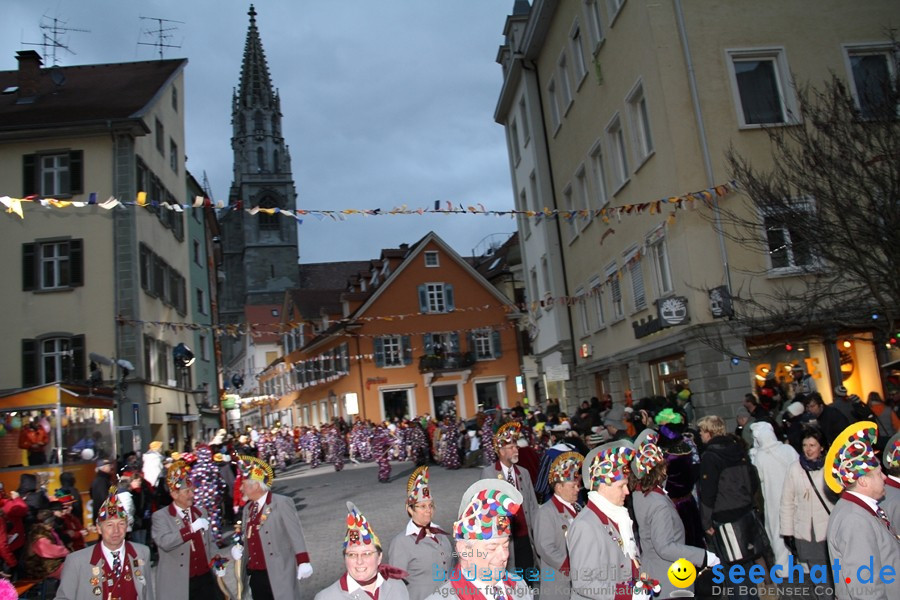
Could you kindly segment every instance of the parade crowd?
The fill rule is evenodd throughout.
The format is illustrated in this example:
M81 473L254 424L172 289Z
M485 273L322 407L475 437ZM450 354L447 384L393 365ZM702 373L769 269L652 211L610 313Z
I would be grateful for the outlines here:
M227 563L232 562L239 596L259 600L295 598L315 590L317 600L354 598L434 600L451 596L490 600L521 598L636 600L676 598L692 591L698 596L756 597L758 592L725 578L716 592L709 575L761 566L767 584L779 583L772 568L800 564L808 577L819 569L821 585L807 587L807 597L890 600L900 599L900 578L858 578L860 566L877 574L900 567L900 422L896 399L870 394L865 402L838 385L832 403L825 405L812 379L798 367L787 385L770 378L744 397L732 432L720 416L708 415L695 421L690 389L679 385L668 397L648 397L627 405L593 397L568 415L551 399L542 410L511 409L483 411L470 420L424 417L377 423L358 419L351 425L339 419L320 427L223 429L188 452L163 454L161 441L152 442L145 453L100 460L90 492L93 527L82 525L81 493L63 473L61 487L49 495L34 475L23 474L18 490L2 494L1 573L7 579L50 581L60 600L231 598L235 592L223 583ZM343 548L346 573L323 591L303 588L317 560L308 548L293 500L270 491L277 474L296 462L314 469L327 463L340 472L346 462L377 462L377 481L388 482L393 462L410 461L418 465L406 485L407 527L384 547L373 524L349 501ZM445 528L432 521L434 502L429 486L429 466L480 469L480 479L461 494L457 520ZM670 576L670 567L681 558L699 574L685 585Z

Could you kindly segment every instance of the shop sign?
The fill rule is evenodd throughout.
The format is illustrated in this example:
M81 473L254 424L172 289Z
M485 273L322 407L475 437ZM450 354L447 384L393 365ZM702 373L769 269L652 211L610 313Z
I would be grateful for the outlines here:
M663 327L675 326L687 323L689 319L687 305L687 297L675 296L656 301L658 312L658 317L661 322Z
M549 366L545 367L545 374L547 382L566 381L570 380L569 367L567 364Z
M713 318L724 318L734 316L734 312L732 298L727 286L722 285L709 290L709 294L710 310Z

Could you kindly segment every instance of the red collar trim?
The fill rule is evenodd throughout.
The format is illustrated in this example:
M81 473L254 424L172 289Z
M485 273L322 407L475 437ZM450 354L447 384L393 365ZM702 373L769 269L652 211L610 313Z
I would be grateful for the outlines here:
M891 487L898 489L900 489L900 482L898 482L891 477L889 475L885 480L885 485Z
M552 502L557 509L560 514L564 514L568 513L570 516L575 517L576 515L574 511L560 501L554 493L551 497Z
M461 567L458 563L449 576L451 587L455 592L455 595L458 600L485 600L484 596L476 586L464 576L461 570ZM511 592L515 586L510 582L508 578L504 578L503 583L510 592L508 595L512 596Z
M861 507L866 510L866 512L876 517L877 519L877 513L865 502L854 494L850 493L841 493L841 499L842 499L855 504Z
M593 501L588 501L587 505L591 511L595 513L601 522L605 525L611 525L615 528L616 532L620 532L619 531L618 525L604 513L596 505Z
M176 517L180 516L176 512L176 506L174 502L168 506L168 511L171 516ZM202 515L201 511L192 505L191 507L191 512L192 518L197 518Z

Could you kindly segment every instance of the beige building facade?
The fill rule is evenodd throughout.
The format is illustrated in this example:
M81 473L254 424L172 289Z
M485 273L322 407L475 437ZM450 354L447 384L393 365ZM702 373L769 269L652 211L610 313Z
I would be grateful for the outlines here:
M745 200L730 188L725 152L730 147L762 167L771 162L765 126L795 127L799 83L821 84L835 71L854 85L854 67L861 58L894 68L884 24L897 17L896 5L886 0L853 5L834 0L812 5L769 0L747 3L611 0L517 2L504 30L506 41L498 53L504 79L494 118L506 128L516 209L541 213L545 208L576 212L574 219L520 215L519 224L539 373L545 379L554 362L541 363L542 349L556 349L568 366L567 406L607 393L617 402L671 393L679 383L690 388L698 412L731 416L743 397L770 372L789 380L791 363L805 365L827 402L835 385L842 384L859 396L881 389L876 348L865 332L792 332L781 338L753 339L727 320L729 291L764 295L778 286L790 285L807 265L788 231L760 223L760 253L732 242L714 228L716 205L740 206ZM709 191L713 201L692 200L686 193Z

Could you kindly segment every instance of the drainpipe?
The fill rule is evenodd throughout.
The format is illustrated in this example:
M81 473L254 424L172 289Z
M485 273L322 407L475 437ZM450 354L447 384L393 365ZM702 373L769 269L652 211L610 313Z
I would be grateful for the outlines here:
M675 14L688 74L688 79L692 102L698 129L698 134L707 182L707 186L711 188L716 185L703 118L695 71L690 50L684 18L682 0L674 0ZM711 201L718 243L722 260L723 272L726 285L730 295L732 288L729 263L721 221L721 213L717 197L714 194Z

